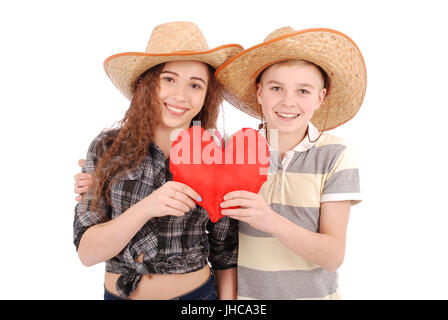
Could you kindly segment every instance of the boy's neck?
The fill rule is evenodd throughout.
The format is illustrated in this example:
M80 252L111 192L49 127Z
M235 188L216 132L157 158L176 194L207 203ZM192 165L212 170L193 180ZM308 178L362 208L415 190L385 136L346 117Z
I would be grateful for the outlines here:
M281 130L277 130L277 135L278 139L277 144L278 150L282 159L283 159L287 151L291 150L301 142L306 136L308 128L307 126L297 131L291 132L282 132ZM267 131L266 134L268 143L272 146L275 144L273 140L271 144L270 138L269 123L266 126Z

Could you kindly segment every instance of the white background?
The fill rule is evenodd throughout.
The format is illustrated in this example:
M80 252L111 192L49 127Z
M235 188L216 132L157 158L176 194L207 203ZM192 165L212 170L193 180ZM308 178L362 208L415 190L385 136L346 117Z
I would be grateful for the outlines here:
M0 230L0 299L102 299L104 263L87 269L79 261L72 240L72 226L74 205L73 176L78 170L77 159L84 157L90 142L103 128L109 127L122 118L128 104L104 73L102 62L111 54L128 51L143 51L153 27L164 22L184 20L194 21L201 28L211 48L228 43L238 43L247 48L262 41L267 34L279 27L288 25L298 29L317 27L333 28L349 35L363 52L368 72L367 93L361 110L353 120L333 132L355 145L361 170L363 202L352 209L348 232L346 258L340 270L340 288L344 299L448 299L448 282L446 185L447 181L446 131L448 51L446 45L448 26L444 1L301 1L297 0L251 1L171 1L2 1L0 5L0 122L1 137ZM227 133L243 127L256 127L258 122L225 104L225 124Z

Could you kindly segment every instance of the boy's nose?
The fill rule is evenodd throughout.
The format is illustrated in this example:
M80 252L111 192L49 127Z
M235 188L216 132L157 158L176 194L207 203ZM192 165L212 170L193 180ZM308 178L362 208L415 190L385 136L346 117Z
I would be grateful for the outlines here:
M293 93L289 92L286 92L283 97L283 104L288 107L291 107L295 105L295 99Z

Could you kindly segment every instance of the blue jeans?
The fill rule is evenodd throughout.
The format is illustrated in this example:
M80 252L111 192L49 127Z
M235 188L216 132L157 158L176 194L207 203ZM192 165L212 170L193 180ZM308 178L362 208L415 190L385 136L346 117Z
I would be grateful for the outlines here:
M217 300L217 292L215 276L211 273L208 280L204 284L197 288L181 296L177 297L171 300ZM128 300L118 296L111 293L105 289L104 294L104 300Z

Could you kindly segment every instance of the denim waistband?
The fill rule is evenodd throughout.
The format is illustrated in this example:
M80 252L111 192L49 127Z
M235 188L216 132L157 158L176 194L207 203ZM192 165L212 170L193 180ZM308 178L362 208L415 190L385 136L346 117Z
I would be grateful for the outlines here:
M217 293L215 275L211 272L207 281L197 288L190 291L182 295L172 299L171 300L217 300ZM118 296L110 292L105 288L104 291L104 300L130 300L127 298Z

